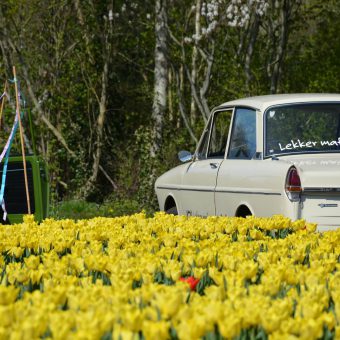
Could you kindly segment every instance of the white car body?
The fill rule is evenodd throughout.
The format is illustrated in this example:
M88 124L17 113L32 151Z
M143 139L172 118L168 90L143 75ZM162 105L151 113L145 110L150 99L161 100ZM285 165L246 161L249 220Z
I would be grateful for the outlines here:
M157 179L155 187L160 209L174 214L204 216L212 215L235 216L245 216L250 214L261 217L271 216L275 214L282 214L294 220L302 218L309 222L318 223L318 230L330 230L340 226L340 94L292 94L262 96L236 100L222 104L213 110L194 155L185 163L167 172ZM222 122L227 120L228 115L232 117L229 126L222 127ZM224 144L224 150L217 148Z

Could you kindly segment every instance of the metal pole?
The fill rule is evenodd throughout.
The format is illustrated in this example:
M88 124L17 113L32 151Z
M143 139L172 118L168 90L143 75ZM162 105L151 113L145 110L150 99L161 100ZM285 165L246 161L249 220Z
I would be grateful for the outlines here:
M28 186L28 182L26 165L25 150L23 134L23 130L22 125L20 113L20 104L18 90L15 65L14 67L13 65L13 71L15 88L16 98L16 110L17 110L16 114L18 115L18 119L20 132L20 136L22 152L23 163L24 171L25 185L27 202L28 212L28 214L31 214L30 200Z
M3 110L6 97L6 94L2 99L0 111L0 127L1 129L1 124L2 120ZM4 88L4 92L3 92L5 95L7 88L7 80L6 80Z

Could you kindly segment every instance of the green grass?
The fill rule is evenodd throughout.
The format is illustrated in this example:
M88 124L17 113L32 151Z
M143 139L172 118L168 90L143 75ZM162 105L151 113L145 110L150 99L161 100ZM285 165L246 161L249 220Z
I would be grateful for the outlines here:
M106 217L115 217L125 215L130 215L135 213L140 212L141 209L137 201L133 200L123 199L125 200L118 200L110 201L99 204L88 202L84 200L70 200L57 203L51 206L50 213L50 217L57 219L67 219L67 218L76 220L81 219L88 219L99 216Z

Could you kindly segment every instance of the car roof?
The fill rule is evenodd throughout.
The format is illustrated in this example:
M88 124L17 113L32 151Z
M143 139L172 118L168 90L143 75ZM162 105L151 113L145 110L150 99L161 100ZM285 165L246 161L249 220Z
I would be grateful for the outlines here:
M227 102L219 106L219 108L230 106L244 106L253 108L259 110L263 112L269 107L275 105L298 103L321 102L340 102L340 94L276 94L274 95L269 95L250 97L242 99L239 99Z

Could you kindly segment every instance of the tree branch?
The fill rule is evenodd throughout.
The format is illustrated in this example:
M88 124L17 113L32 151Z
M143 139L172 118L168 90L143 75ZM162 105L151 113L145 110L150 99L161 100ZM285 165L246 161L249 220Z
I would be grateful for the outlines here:
M76 154L69 148L66 141L62 135L54 126L48 119L45 115L36 97L32 87L27 68L24 60L22 55L18 49L14 44L11 39L7 36L6 38L8 43L11 48L18 56L21 63L24 76L27 86L30 97L35 107L35 108L39 115L39 119L41 119L52 132L60 143L62 144L71 156L76 158Z
M90 41L87 30L86 31L85 25L84 18L79 0L74 0L74 3L77 14L77 17L80 25L82 26L84 34L85 41L85 45L86 49L89 59L90 63L93 64L95 63L93 56L90 49Z
M174 73L176 77L176 90L178 98L179 103L179 107L181 115L183 119L185 125L193 141L194 141L197 145L198 141L190 126L189 121L185 112L184 104L183 103L183 98L180 89L180 80L178 72L173 68L174 69Z
M99 167L99 168L104 175L111 184L114 190L117 190L118 188L117 184L116 184L104 169L100 164Z
M39 116L38 116L52 132L60 143L61 143L71 156L75 158L77 157L74 151L73 151L69 148L67 143L63 136L62 135L57 129L49 120L45 115L38 100L37 99L33 90L31 83L26 66L22 59L22 68L27 86L28 92L37 112L38 112Z

